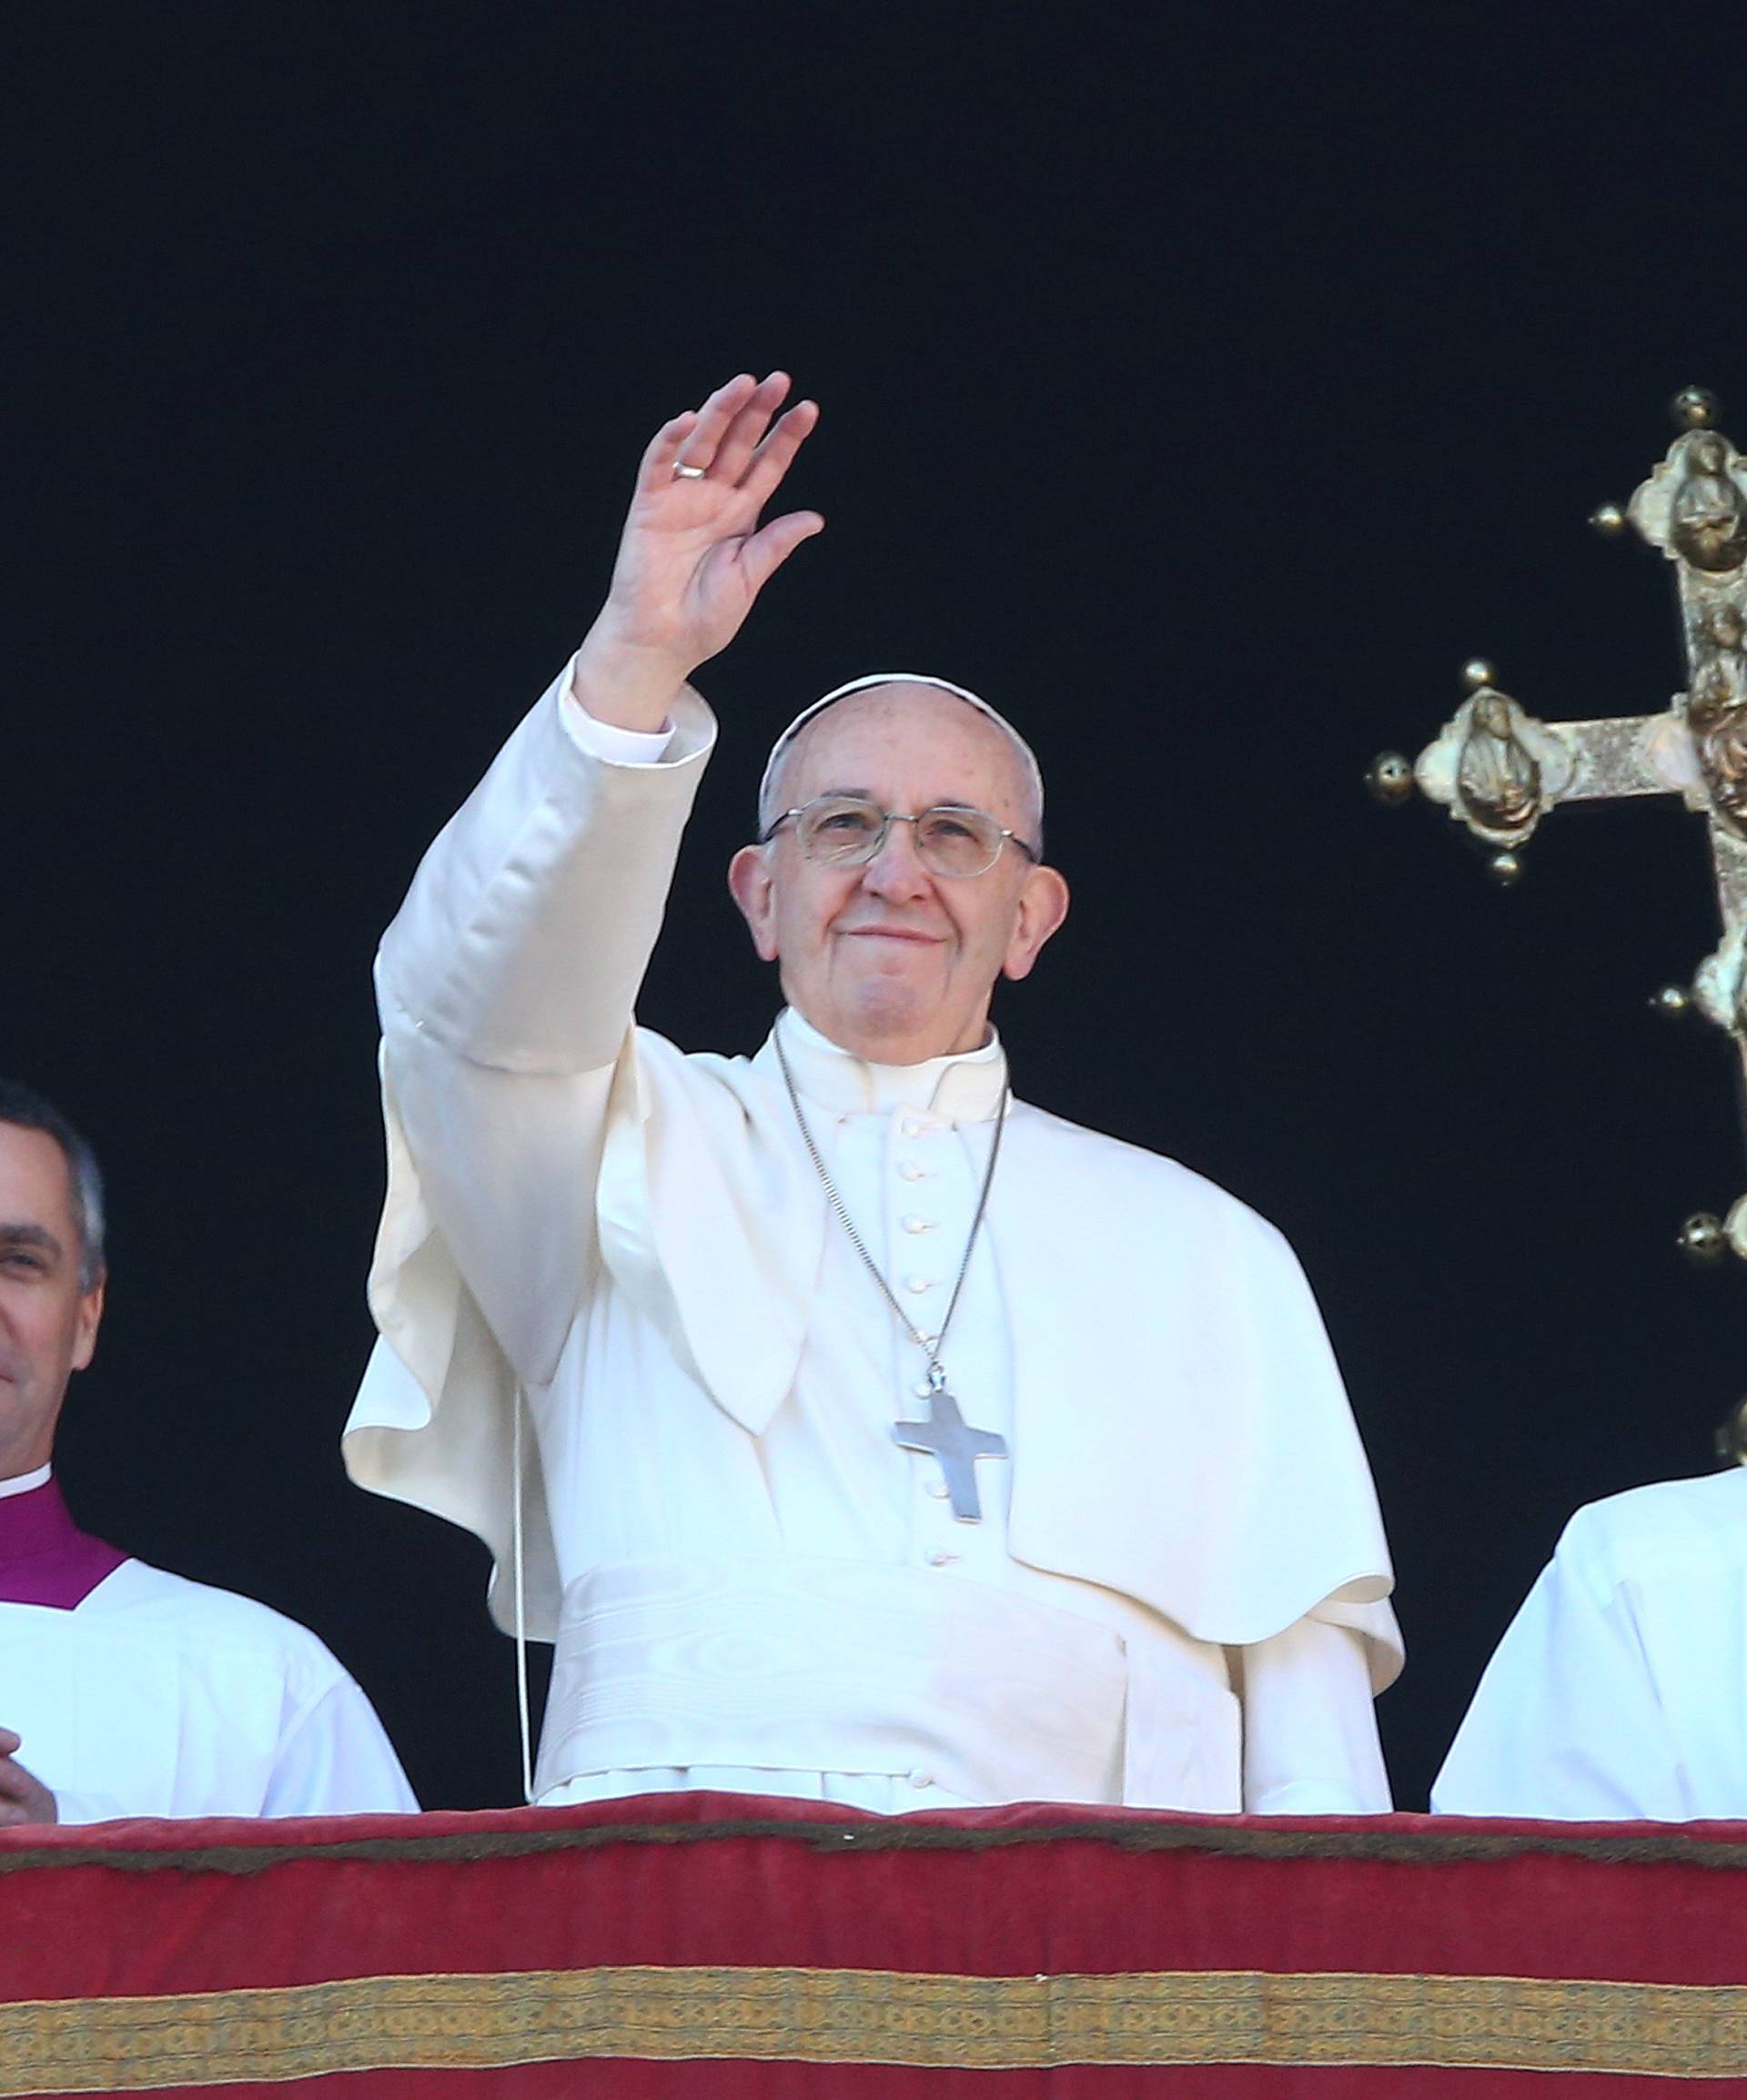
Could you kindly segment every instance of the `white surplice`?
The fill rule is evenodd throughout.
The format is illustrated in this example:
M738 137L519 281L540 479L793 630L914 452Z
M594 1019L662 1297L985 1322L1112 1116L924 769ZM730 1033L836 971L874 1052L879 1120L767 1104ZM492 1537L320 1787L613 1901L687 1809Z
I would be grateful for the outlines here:
M689 692L659 762L620 762L558 681L428 855L379 960L391 1176L370 1294L382 1338L346 1433L356 1479L467 1525L510 1557L517 1386L534 1423L525 1453L526 1626L560 1644L535 1791L551 1800L692 1784L818 1795L878 1808L1030 1798L1324 1812L1388 1806L1369 1699L1399 1664L1386 1551L1368 1471L1312 1299L1285 1242L1246 1207L1176 1165L1015 1104L985 1224L943 1356L967 1420L1006 1437L1013 1458L977 1465L984 1522L954 1522L935 1461L893 1444L893 1420L924 1414L923 1363L829 1212L768 1045L752 1059L683 1055L631 1015L713 723ZM1006 1073L999 1045L910 1067L870 1067L787 1014L779 1024L815 1138L873 1255L924 1331L942 1316L968 1235ZM493 1586L499 1621L514 1622L513 1577Z
M1491 1660L1431 1795L1435 1812L1580 1820L1747 1819L1747 1474L1737 1469L1710 1476L1649 1485L1584 1507L1575 1514Z
M128 1559L71 1609L0 1600L0 1721L23 1739L18 1759L55 1793L61 1823L83 1823L124 1817L279 1816L417 1811L418 1803L369 1699L314 1633L257 1601Z

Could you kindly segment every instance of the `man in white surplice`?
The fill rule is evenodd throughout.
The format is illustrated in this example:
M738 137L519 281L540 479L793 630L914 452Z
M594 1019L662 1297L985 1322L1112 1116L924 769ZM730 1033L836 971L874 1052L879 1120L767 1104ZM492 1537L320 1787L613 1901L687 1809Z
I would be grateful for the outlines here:
M1580 1508L1491 1658L1431 1795L1434 1812L1570 1820L1686 1820L1747 1818L1747 1474L1736 1468L1708 1476L1649 1484Z
M817 416L778 376L738 379L660 431L644 456L607 602L584 642L428 854L378 963L390 1181L370 1290L381 1338L346 1435L354 1479L474 1529L499 1557L493 1610L532 1634L559 1641L533 1791L550 1802L702 1785L889 1809L1045 1799L1228 1812L1368 1812L1389 1805L1370 1701L1399 1667L1387 1554L1368 1469L1311 1297L1285 1242L1246 1207L1175 1164L1014 1102L988 1008L996 977L1024 978L1067 908L1064 881L1039 861L1042 782L1018 734L974 695L906 674L858 682L807 713L773 754L756 843L735 855L729 880L762 958L778 961L787 1008L755 1058L682 1054L631 1015L715 722L688 679L732 638L767 578L823 520L809 511L759 521ZM944 1386L986 1449L953 1470L894 1423L943 1420Z
M288 1816L414 1812L419 1805L369 1699L315 1633L258 1601L154 1567L78 1529L65 1502L52 1457L70 1381L93 1360L107 1291L102 1179L92 1148L50 1103L24 1085L0 1077L0 1826L98 1822L124 1817Z

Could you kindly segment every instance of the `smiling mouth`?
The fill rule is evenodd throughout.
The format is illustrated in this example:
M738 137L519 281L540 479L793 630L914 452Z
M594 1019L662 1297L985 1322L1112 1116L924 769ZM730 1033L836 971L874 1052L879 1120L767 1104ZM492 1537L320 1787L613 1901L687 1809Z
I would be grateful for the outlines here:
M921 944L940 944L943 938L916 930L894 927L871 926L849 929L848 937L894 940Z

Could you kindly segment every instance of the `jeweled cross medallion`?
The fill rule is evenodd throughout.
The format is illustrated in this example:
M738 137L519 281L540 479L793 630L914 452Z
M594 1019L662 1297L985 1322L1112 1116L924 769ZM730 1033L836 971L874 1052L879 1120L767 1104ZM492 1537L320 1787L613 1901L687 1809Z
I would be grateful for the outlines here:
M961 1522L980 1523L982 1514L974 1466L978 1459L1008 1457L1007 1444L1001 1435L967 1425L938 1365L930 1366L929 1419L923 1422L903 1420L893 1425L892 1435L899 1448L935 1456L942 1467L954 1518Z

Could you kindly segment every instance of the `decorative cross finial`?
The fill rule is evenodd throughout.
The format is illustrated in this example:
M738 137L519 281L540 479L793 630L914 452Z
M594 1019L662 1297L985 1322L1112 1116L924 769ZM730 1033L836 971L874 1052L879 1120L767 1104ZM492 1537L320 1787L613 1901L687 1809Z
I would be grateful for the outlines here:
M1720 404L1707 390L1689 386L1670 405L1680 433L1626 505L1603 504L1589 522L1603 538L1623 539L1630 529L1673 565L1688 683L1661 713L1572 722L1542 722L1500 687L1492 665L1477 658L1462 672L1468 697L1414 762L1393 752L1379 755L1366 776L1373 795L1386 803L1404 803L1417 789L1448 811L1489 853L1489 871L1500 883L1514 883L1522 871L1521 853L1544 817L1560 803L1671 793L1706 817L1723 933L1719 947L1699 966L1691 987L1666 986L1651 1000L1653 1009L1674 1017L1694 1008L1734 1038L1747 1085L1747 462L1716 426ZM1696 1261L1747 1257L1747 1195L1722 1218L1702 1212L1686 1220L1677 1244ZM1728 1453L1747 1462L1747 1412L1737 1438L1725 1427Z

